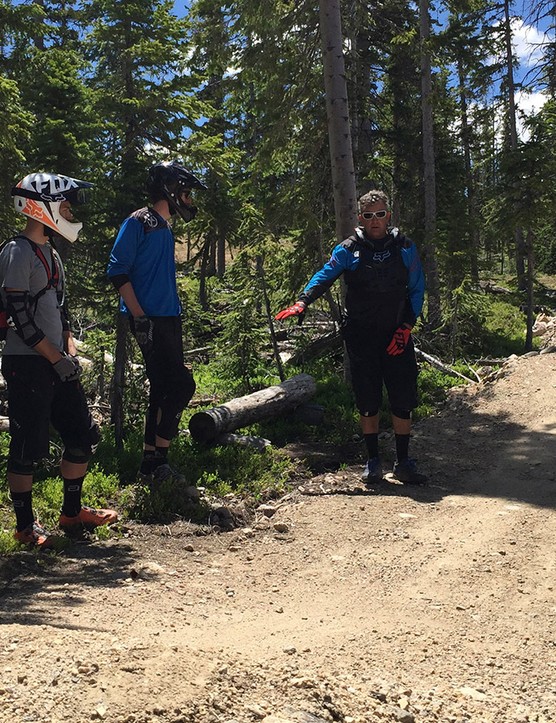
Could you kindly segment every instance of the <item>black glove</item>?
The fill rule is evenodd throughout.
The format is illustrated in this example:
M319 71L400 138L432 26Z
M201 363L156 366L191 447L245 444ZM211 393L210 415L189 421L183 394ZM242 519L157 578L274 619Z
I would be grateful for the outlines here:
M62 357L52 365L62 382L68 382L77 381L81 374L81 368L78 359L75 357L71 356L64 352L62 352Z
M154 322L147 316L144 315L139 317L135 317L133 321L134 327L134 335L145 359L152 352Z

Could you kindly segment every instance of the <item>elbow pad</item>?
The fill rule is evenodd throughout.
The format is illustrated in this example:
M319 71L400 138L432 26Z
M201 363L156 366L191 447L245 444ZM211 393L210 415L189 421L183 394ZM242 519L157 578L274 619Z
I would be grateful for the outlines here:
M118 291L122 286L130 281L130 277L126 274L119 274L110 277L111 282Z
M6 302L8 323L27 346L33 347L41 341L45 336L44 332L36 325L32 308L32 298L28 291L22 292L8 292L6 295Z

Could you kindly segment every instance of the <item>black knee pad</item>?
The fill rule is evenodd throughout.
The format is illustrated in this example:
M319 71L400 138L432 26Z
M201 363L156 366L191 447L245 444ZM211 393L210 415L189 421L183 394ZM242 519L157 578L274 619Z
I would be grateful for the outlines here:
M81 449L77 448L68 448L64 450L62 457L65 461L76 464L86 464L92 456L92 449L86 450Z
M410 419L411 417L411 410L407 410L394 408L391 408L391 414L401 419Z
M11 473L21 475L33 475L34 471L35 464L32 460L22 459L18 459L10 457L9 456L7 464L7 471Z
M174 397L182 408L184 408L188 405L196 390L196 384L192 375L187 368L183 367L181 375L180 383L175 386Z

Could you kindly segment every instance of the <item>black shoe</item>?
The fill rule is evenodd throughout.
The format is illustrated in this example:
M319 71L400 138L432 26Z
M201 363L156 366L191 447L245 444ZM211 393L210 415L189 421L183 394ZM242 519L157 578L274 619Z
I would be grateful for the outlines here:
M383 474L380 459L376 457L368 459L362 475L362 480L368 485L377 484L381 482L383 478Z
M423 485L427 483L428 479L426 475L422 474L417 471L416 460L408 458L399 462L395 462L393 469L393 477L399 481L403 482L404 484Z

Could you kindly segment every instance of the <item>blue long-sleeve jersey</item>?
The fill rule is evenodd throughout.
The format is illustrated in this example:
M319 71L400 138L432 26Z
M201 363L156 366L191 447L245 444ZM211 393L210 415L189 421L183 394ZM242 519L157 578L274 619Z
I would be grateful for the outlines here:
M111 252L107 272L109 277L117 277L128 276L138 301L147 316L178 316L181 312L181 306L177 292L175 258L175 243L173 234L166 221L152 209L144 208L135 212L124 221L120 229ZM124 313L129 313L122 299L119 310Z
M413 326L423 307L425 284L424 274L417 249L414 243L395 228L382 240L370 240L360 227L353 236L334 247L330 259L309 281L299 298L308 305L321 296L343 273L346 283L346 314L349 322L354 322L368 328L393 329L405 322Z

